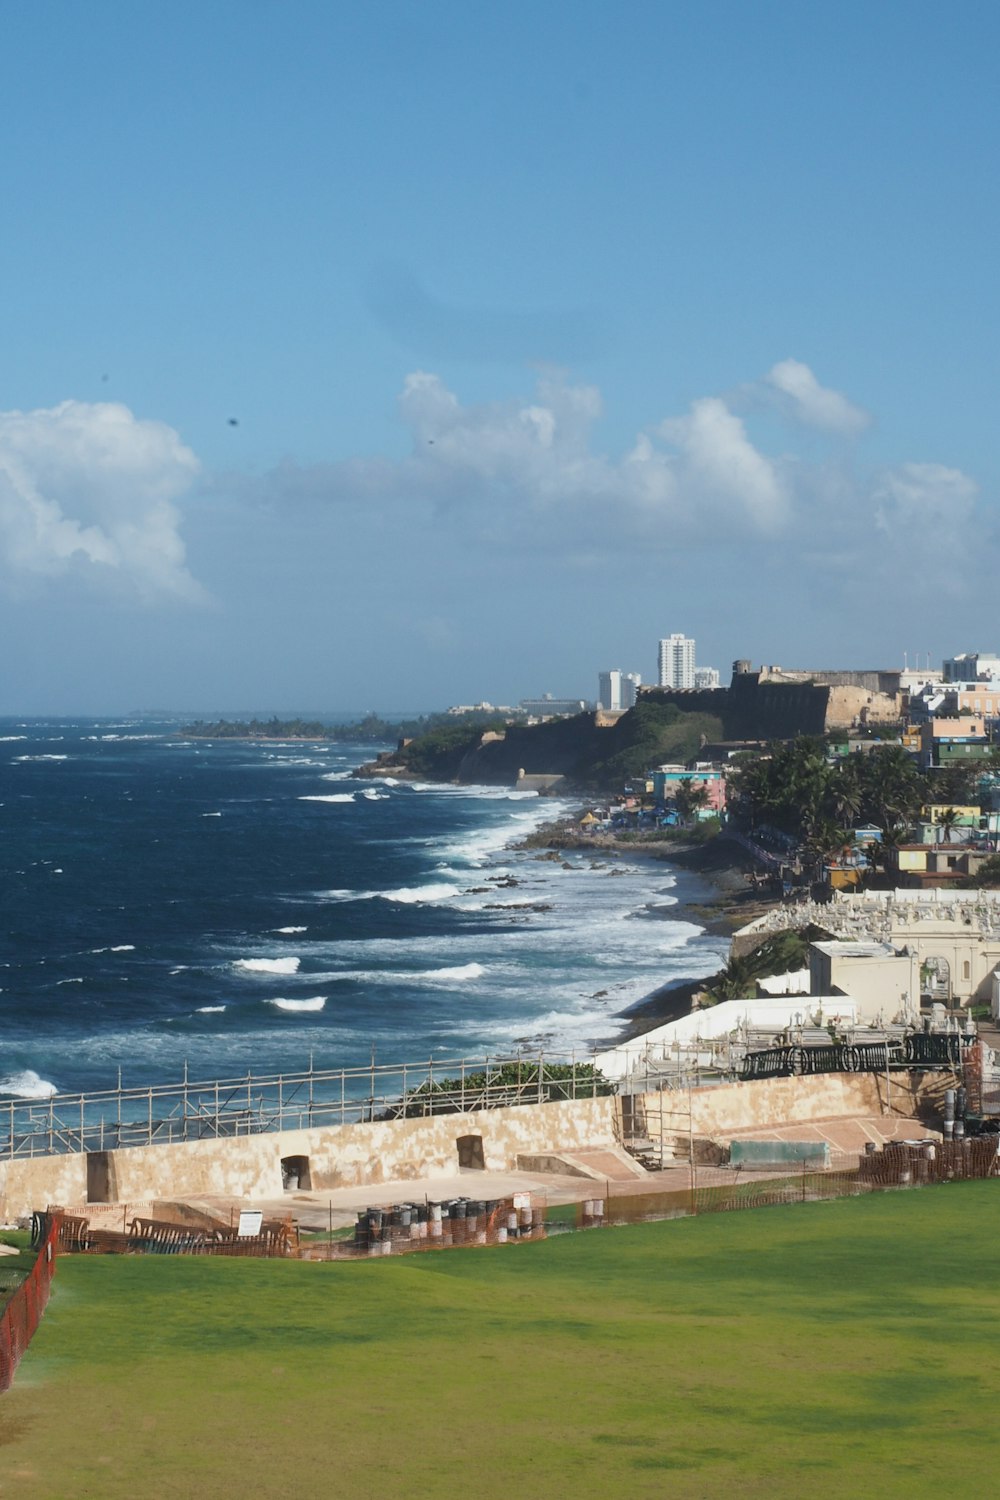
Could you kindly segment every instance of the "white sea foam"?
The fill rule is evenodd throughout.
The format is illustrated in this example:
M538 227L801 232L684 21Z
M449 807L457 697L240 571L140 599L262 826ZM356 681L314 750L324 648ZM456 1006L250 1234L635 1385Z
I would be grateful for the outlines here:
M135 951L135 945L129 944L119 944L111 947L109 951L114 952L130 952Z
M301 800L313 802L334 803L352 803L354 800L354 793L347 793L345 794L331 794L323 795L319 794L307 795L302 795L296 800Z
M381 900L403 904L438 903L450 900L460 894L460 888L455 885L436 882L414 887L403 887L384 891L348 889L331 889L314 893L317 899L338 902Z
M57 987L59 986L71 984L82 984L84 981L82 977L74 977L61 980L56 982Z
M438 883L432 883L414 887L403 887L393 890L375 893L379 899L403 904L434 903L446 901L459 894L459 887L450 884Z
M29 737L25 735L8 735L6 736L0 736L0 743L22 741L26 740Z
M15 757L16 762L64 761L70 758L66 753L58 754L48 754L40 753L31 755L27 754Z
M222 815L221 811L212 811L210 812L206 812L201 814L201 816L206 818L211 817L221 817Z
M486 974L486 968L478 962L471 962L465 965L445 967L440 969L423 971L411 977L433 981L461 981L481 978Z
M320 779L326 781L342 781L350 779L354 779L354 773L350 770L345 769L325 773Z
M362 794L363 797L368 800L389 800L387 794L372 790L365 790Z
M327 997L322 996L300 999L277 998L265 1000L265 1003L279 1009L292 1012L318 1012L323 1010Z
M56 1086L50 1082L41 1078L34 1070L27 1069L9 1075L0 1079L0 1094L23 1098L39 1099L53 1097L58 1091Z
M234 966L247 972L286 975L294 974L299 970L300 961L299 957L283 957L274 959L254 958L237 960Z
M285 926L273 930L277 933L285 935L291 935L304 933L308 930L306 926Z
M186 965L179 965L169 971L170 975L175 975L188 970L190 966Z
M226 1011L226 1005L222 1004L220 1005L213 1005L198 1007L196 1013L200 1014L219 1013Z

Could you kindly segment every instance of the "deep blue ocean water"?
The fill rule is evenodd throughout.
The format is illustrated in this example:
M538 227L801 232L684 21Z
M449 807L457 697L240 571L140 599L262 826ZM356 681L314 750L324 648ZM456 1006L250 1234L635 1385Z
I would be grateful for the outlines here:
M350 777L371 746L184 741L171 723L0 720L0 875L3 909L0 979L0 1093L37 1094L114 1086L120 1068L126 1086L177 1079L186 1060L193 1078L261 1071L348 1066L369 1062L373 1045L385 1063L526 1049L584 1053L620 1032L619 1012L670 980L713 972L726 946L681 917L674 874L653 863L572 855L556 863L507 846L560 811L563 804L496 789L372 783Z

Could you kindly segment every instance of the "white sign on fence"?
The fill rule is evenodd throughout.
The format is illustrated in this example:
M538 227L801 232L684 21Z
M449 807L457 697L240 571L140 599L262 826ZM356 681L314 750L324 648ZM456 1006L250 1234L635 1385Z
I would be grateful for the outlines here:
M261 1233L262 1223L262 1211L252 1211L244 1210L240 1212L237 1237L256 1237Z

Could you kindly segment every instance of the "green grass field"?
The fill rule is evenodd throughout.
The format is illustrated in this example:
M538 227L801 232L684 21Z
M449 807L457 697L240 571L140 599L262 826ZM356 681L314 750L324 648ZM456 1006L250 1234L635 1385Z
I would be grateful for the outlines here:
M802 1497L934 1497L996 1494L1000 1441L994 1420L1000 1398L1000 1183L985 1182L571 1235L533 1244L334 1265L185 1258L65 1258L60 1263L53 1300L11 1392L0 1398L0 1496L147 1500L237 1492L267 1499L301 1494L564 1497Z

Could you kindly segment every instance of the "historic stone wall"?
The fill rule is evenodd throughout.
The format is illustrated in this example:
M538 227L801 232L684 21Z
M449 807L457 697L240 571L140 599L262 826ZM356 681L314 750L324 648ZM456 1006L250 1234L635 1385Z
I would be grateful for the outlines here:
M459 1137L481 1136L484 1167L490 1171L514 1171L519 1156L541 1156L615 1145L621 1134L622 1097L607 1097L407 1120L381 1122L109 1151L102 1165L109 1188L105 1201L128 1203L222 1196L249 1200L281 1197L283 1157L306 1158L309 1187L318 1190L452 1174L459 1168ZM869 1075L829 1075L817 1077L769 1080L638 1096L632 1106L652 1130L671 1140L689 1131L689 1112L694 1135L708 1137L759 1126L880 1113L879 1080ZM87 1202L88 1157L79 1153L0 1162L0 1218L13 1219L53 1203L72 1209ZM898 1098L894 1083L894 1099L898 1113L917 1103L901 1083Z

